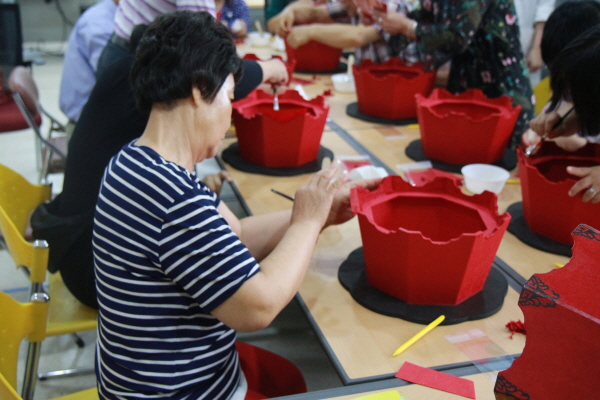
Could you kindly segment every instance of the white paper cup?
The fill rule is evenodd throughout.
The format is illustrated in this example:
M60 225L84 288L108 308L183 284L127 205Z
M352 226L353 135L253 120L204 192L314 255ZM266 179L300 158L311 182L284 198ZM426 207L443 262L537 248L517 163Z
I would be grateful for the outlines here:
M467 189L471 192L477 194L481 193L486 190L493 192L497 194L501 192L507 180L510 176L509 172L503 168L492 165L484 164L470 164L462 167L461 172L464 177L464 182Z

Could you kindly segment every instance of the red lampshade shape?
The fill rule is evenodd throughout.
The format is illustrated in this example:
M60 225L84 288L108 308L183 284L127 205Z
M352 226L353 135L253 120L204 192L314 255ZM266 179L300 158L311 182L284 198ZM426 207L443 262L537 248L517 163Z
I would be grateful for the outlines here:
M384 178L378 189L372 192L359 187L351 190L351 209L358 214L368 281L374 287L407 303L433 305L455 305L480 292L483 288L501 240L510 220L510 215L497 213L497 196L490 192L469 196L462 192L456 179L440 176L428 182L416 178L417 186L412 186L396 175Z
M451 94L448 90L436 88L429 97L416 95L418 120L420 128L422 148L428 158L452 164L464 165L474 163L493 163L501 159L512 133L522 106L512 106L510 97L502 96L495 98L487 98L480 89L470 89L457 95Z
M572 244L571 232L581 223L600 227L600 205L581 202L581 194L574 197L568 196L568 190L580 179L565 172L567 166L587 167L596 165L600 165L600 145L591 143L577 151L571 153L561 149L555 144L551 142L544 142L538 151L529 157L525 156L522 149L517 150L519 171L523 201L523 215L529 227L533 232L564 244Z
M375 63L369 60L363 60L359 66L354 65L353 69L359 110L369 116L388 119L395 119L414 118L417 114L416 109L415 94L429 95L432 89L436 75L435 71L428 73L424 72L420 63L408 67L399 58L391 58L383 63Z
M243 160L268 167L296 167L313 161L317 158L321 139L329 109L323 96L319 96L311 100L304 100L295 90L289 90L279 96L280 111L273 110L273 97L261 90L256 90L244 99L233 103L233 119L237 134L240 155Z
M534 400L561 399L597 399L600 392L600 381L598 377L598 360L600 356L600 348L598 341L600 334L600 275L597 271L600 267L600 232L586 225L581 224L573 232L574 245L572 260L562 268L543 274L534 274L523 287L519 301L519 306L523 311L527 336L524 350L508 369L499 373L494 391L497 400L520 399Z
M282 57L276 55L271 58L281 59L279 60L283 61L286 67L288 75L288 80L285 85L289 85L292 78L296 63L296 61L294 60L284 61ZM249 53L244 55L243 59L249 60L260 61L266 61L261 59L257 56L258 55L251 53Z
M285 41L287 58L290 61L295 60L296 64L296 70L311 72L326 72L334 70L340 65L340 57L342 53L342 49L339 49L328 46L315 41L311 41L295 49L290 47Z

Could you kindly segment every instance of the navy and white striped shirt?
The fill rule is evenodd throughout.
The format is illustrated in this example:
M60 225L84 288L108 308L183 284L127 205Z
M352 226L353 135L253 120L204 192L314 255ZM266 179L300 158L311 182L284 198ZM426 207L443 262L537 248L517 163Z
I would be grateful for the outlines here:
M236 333L209 313L233 294L248 279L260 270L258 264L217 210L219 198L193 175L180 166L166 161L150 148L136 146L131 143L123 148L111 161L106 169L97 204L93 238L99 305L97 367L100 399L228 399L235 390L240 379L239 361L235 346Z

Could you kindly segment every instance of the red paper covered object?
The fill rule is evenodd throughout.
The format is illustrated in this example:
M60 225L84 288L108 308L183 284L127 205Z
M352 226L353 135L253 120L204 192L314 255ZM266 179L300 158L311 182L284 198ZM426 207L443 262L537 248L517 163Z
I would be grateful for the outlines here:
M414 179L415 187L398 176L385 177L378 189L372 192L359 187L351 190L351 208L358 216L365 260L367 279L372 286L407 303L438 305L456 305L482 290L501 240L511 217L506 213L499 215L497 211L497 195L490 192L469 196L461 191L458 179L426 173L422 175L433 179Z
M369 60L363 60L360 65L354 65L353 69L359 110L364 114L374 117L390 119L398 119L413 118L417 116L415 94L428 95L431 91L435 80L436 72L424 72L420 63L408 66L397 58L391 58L383 63L375 63Z
M523 287L519 301L519 306L523 312L527 329L526 343L523 352L508 369L499 373L494 391L498 400L519 399L535 400L560 399L597 399L600 392L599 368L600 348L598 341L600 334L600 275L597 271L600 267L600 232L582 223L573 232L574 243L572 260L562 268L543 274L534 274Z
M311 100L304 100L295 90L289 90L279 96L279 111L274 111L273 106L273 96L260 90L255 90L246 98L234 103L232 115L237 134L239 150L241 158L249 162L268 167L296 167L313 161L317 158L321 139L329 109L323 96L319 96Z
M286 40L286 52L288 61L294 61L296 70L311 72L326 72L334 70L340 65L340 57L342 53L342 49L339 49L328 46L315 41L311 41L295 49L289 46Z
M573 244L571 232L581 223L600 227L600 205L581 202L581 194L574 197L568 196L568 191L580 178L567 173L566 166L586 167L600 165L600 145L590 143L575 152L567 152L551 142L544 142L536 153L529 157L525 156L522 149L517 149L519 171L523 201L523 214L528 226L533 232L564 244Z
M487 98L480 89L470 89L455 95L444 89L435 88L430 96L416 95L417 111L421 136L422 148L428 158L452 164L464 165L475 163L493 163L501 159L508 143L521 110L521 106L513 106L511 98L505 95L494 98Z

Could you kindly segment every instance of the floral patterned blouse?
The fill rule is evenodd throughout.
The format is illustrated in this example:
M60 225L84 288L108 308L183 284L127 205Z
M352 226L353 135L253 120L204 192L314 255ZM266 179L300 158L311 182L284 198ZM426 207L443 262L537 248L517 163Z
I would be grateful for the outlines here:
M515 136L526 130L528 121L533 117L532 91L519 39L519 30L513 0L421 0L421 6L416 10L409 13L409 17L418 21L416 32L419 57L424 64L426 70L436 69L448 61L452 60L447 89L455 94L469 88L480 88L488 97L496 97L503 94L512 97L513 103L521 105L522 109L520 117L515 128ZM397 40L401 48L409 42L404 36L399 36Z

